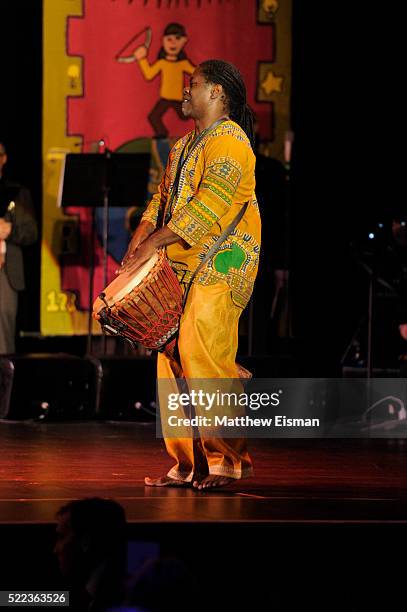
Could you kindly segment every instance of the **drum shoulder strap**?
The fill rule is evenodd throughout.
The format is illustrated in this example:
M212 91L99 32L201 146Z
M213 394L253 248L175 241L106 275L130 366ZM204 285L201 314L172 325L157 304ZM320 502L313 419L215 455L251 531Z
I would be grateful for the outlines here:
M208 251L205 256L200 263L193 273L187 286L184 294L182 308L184 309L191 286L194 280L202 269L206 264L217 252L220 248L223 243L226 239L233 231L236 227L244 215L246 211L250 201L246 201L236 216L233 220L225 229L220 235L216 241Z
M180 178L182 170L191 157L193 152L203 139L205 137L216 129L222 123L229 119L228 117L221 117L198 135L192 143L190 148L187 154L185 154L187 146L187 143L185 144L181 154L175 178L171 190L169 201L162 214L162 221L158 224L163 226L169 221L172 215L173 204L177 195Z

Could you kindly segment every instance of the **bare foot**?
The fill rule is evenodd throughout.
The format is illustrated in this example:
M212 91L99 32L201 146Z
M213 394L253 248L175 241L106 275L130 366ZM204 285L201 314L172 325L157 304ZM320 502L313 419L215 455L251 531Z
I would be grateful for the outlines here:
M144 482L146 486L157 487L190 487L192 483L175 479L167 476L162 477L154 479L154 478L145 477Z
M228 485L235 481L235 479L230 477L214 475L209 475L201 481L193 481L193 487L199 490L207 489L220 488Z

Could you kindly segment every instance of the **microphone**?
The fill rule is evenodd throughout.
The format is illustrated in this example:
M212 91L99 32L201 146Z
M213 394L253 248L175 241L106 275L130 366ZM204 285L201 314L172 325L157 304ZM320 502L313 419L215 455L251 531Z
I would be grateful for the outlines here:
M90 140L84 141L80 143L76 143L75 142L74 147L80 147L88 145L91 145L91 150L93 147L94 151L92 152L96 152L95 149L97 149L97 152L100 153L104 152L106 149L106 137L101 136L98 140Z

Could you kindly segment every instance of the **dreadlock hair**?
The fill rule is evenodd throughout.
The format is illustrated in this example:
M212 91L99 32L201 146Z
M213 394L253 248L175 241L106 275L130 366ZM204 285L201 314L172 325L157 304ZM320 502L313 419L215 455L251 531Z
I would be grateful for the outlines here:
M198 67L204 76L206 81L210 83L222 85L226 97L226 101L229 108L229 117L241 127L248 137L253 149L255 145L255 135L254 122L255 116L253 111L246 101L246 88L241 74L237 68L232 64L222 60L213 59L202 62Z

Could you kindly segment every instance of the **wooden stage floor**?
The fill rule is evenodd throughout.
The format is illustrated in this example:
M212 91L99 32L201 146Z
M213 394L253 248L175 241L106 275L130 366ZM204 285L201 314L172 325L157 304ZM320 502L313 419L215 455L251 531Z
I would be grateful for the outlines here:
M49 423L0 421L0 439L2 458L0 465L0 524L53 524L57 510L71 499L92 496L112 497L124 506L129 523L140 524L175 523L270 524L407 523L407 440L250 440L250 447L255 467L255 478L235 483L222 491L198 492L187 489L155 489L143 486L144 475L160 476L171 466L161 441L155 438L155 425L130 422L81 422Z

